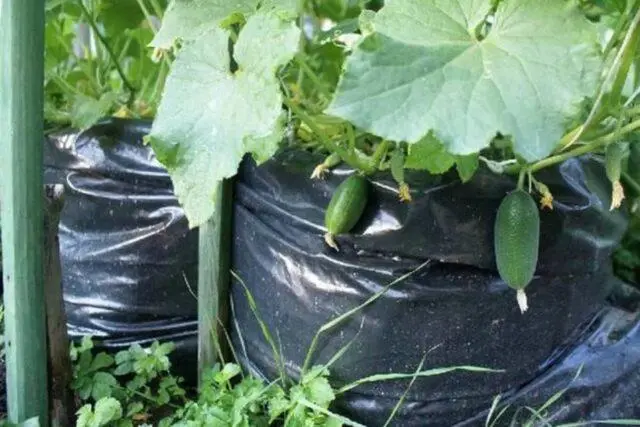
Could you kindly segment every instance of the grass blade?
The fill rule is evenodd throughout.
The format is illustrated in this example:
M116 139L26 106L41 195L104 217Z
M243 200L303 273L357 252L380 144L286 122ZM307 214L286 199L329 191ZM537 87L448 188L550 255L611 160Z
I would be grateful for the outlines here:
M348 384L337 390L336 394L342 394L363 384L376 382L393 381L397 380L410 379L414 377L428 377L441 375L457 371L462 371L484 373L499 373L505 371L480 367L470 366L460 366L456 367L435 368L414 373L401 373L377 374L360 379Z
M396 279L391 282L378 292L373 295L363 303L322 325L313 338L306 355L302 370L302 374L306 373L309 367L319 339L322 334L338 325L374 302L378 299L394 286L400 283L427 266L431 263L431 260L427 260L416 268Z
M268 328L268 327L261 317L257 304L251 292L248 288L243 280L231 269L231 274L240 284L243 288L249 306L260 327L263 336L271 348L282 379L286 378L286 373L282 357Z
M328 369L329 368L342 357L356 340L362 330L364 324L364 320L363 318L359 329L352 339L339 350L336 353L324 366Z
M510 405L508 405L501 409L501 410L496 417L492 422L490 427L494 427L496 426L498 421L502 419L506 412L510 407Z
M535 420L537 420L541 422L544 426L549 427L553 427L553 425L549 423L549 422L540 411L533 408L526 406L525 410L529 411L532 415L529 419L525 424L526 426L530 426L532 427L536 424L534 424Z
M569 388L577 379L581 375L584 365L581 365L567 387L561 390L554 394L551 398L547 400L543 406L538 409L538 412L542 412L548 408L556 402L567 392Z
M427 354L425 354L420 362L416 371L413 377L407 387L394 407L383 427L388 427L392 421L395 417L400 408L404 402L408 393L418 377L417 374L422 371L423 366L427 356Z
M487 418L485 422L485 427L489 427L493 426L493 423L491 423L491 418L492 420L493 415L497 408L501 398L500 394L493 399Z

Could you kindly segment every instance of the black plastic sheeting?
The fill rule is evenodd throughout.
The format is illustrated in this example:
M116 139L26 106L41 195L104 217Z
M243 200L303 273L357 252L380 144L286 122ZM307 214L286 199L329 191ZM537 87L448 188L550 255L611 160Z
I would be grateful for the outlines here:
M194 376L197 357L197 300L194 294L197 287L197 231L189 231L187 220L174 195L169 175L156 159L150 147L143 144L142 139L150 130L149 122L113 119L99 124L84 132L68 131L57 132L45 138L45 182L65 184L65 205L61 214L60 247L64 291L70 338L77 339L84 335L92 335L106 350L119 350L134 343L149 344L154 340L176 342L175 364L184 375Z
M307 179L320 158L307 154L287 152L257 169L251 161L243 163L235 189L233 267L255 296L261 315L279 342L290 375L296 377L313 335L324 322L360 304L387 283L429 259L430 265L395 287L373 305L321 339L314 363L324 362L357 334L350 349L331 369L338 384L379 372L413 372L426 352L424 369L464 364L506 369L502 374L455 373L416 381L394 425L405 426L481 425L494 395L502 393L507 404L536 406L572 383L558 410L549 414L553 422L640 416L640 327L637 296L616 292L615 307L604 300L617 283L610 270L610 255L627 225L623 214L608 211L609 186L603 176L602 165L591 159L570 161L539 176L551 189L556 199L554 211L542 211L542 248L538 275L528 289L531 309L524 315L519 314L514 293L497 278L491 249L493 221L500 200L514 185L512 180L481 170L471 183L461 185L454 176L430 177L424 174L409 175L415 201L409 205L398 203L395 184L383 176L375 178L369 207L353 235L338 237L339 254L326 247L322 239L324 210L334 189L350 171L340 167L323 182ZM195 293L197 269L197 231L191 231L172 191L171 180L141 138L149 131L149 123L113 119L80 133L64 130L45 139L45 182L66 184L66 198L60 236L64 291L72 339L89 333L99 339L103 348L117 350L135 342L174 341L178 346L175 362L180 374L195 378L197 313ZM231 288L234 313L232 336L243 364L258 374L273 378L277 373L271 353L238 285ZM341 397L335 409L370 427L381 425L407 386L406 381L362 386ZM583 369L577 380L571 381L581 365Z
M258 168L249 160L243 165L235 189L233 268L248 286L269 329L278 342L288 374L297 377L313 335L326 322L362 303L385 285L429 259L431 264L393 288L376 302L321 338L313 363L325 362L353 338L357 337L344 356L331 368L332 376L341 385L376 373L413 373L426 353L424 369L462 365L473 365L507 370L503 373L484 374L461 372L416 380L394 424L400 426L424 426L481 425L495 395L515 405L540 405L559 390L567 387L582 362L585 368L568 393L570 405L554 415L554 420L586 420L640 416L640 335L638 314L607 305L606 298L618 282L612 275L610 258L627 225L624 214L608 211L610 187L604 176L603 165L593 158L567 161L559 167L537 175L555 194L554 211L541 211L542 230L540 260L535 279L527 289L531 308L524 316L519 312L514 293L497 276L493 251L493 223L500 200L516 185L512 178L480 170L473 180L463 186L453 174L438 178L416 173L407 179L414 191L412 204L400 204L394 182L384 176L375 177L368 210L352 234L338 238L340 253L328 248L322 240L324 211L336 186L351 172L341 167L325 181L309 180L309 175L321 158L297 152L287 152ZM231 286L234 320L233 339L245 366L263 377L274 378L278 373L271 349L264 339L240 286ZM405 381L363 385L339 398L337 410L370 427L382 425L408 385Z

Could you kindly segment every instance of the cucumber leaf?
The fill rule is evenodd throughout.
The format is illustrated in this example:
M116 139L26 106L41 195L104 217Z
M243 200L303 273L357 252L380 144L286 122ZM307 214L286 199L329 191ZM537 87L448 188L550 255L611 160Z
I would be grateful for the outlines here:
M176 39L187 41L193 40L215 28L225 19L234 13L247 14L255 10L260 0L173 0L166 11L163 20L162 25L152 42L151 46L164 49L168 49L172 47Z
M432 174L443 174L453 167L456 161L455 157L446 151L444 145L430 134L417 143L409 146L409 152L405 162L405 168L410 169L425 170Z
M460 155L475 153L488 146L497 132L514 137L516 153L533 162L549 155L565 131L566 121L576 113L580 101L594 93L601 66L597 43L597 30L570 1L546 0L505 0L500 2L486 36L480 36L487 25L485 18L491 15L491 0L394 0L382 8L373 21L375 32L364 38L347 61L343 76L327 113L348 120L363 129L389 140L416 143L431 131L442 141L449 152Z
M464 156L456 156L456 167L460 178L463 183L465 183L472 179L479 166L479 156L475 154Z
M240 15L247 18L259 9L266 12L271 11L288 14L287 18L292 18L291 14L297 10L299 0L174 0L168 8L164 16L162 26L151 43L151 46L164 49L170 49L176 40L189 41L193 40L215 28L219 27L225 20L234 15Z
M283 135L282 97L275 71L291 60L298 48L300 32L293 22L283 22L276 13L259 12L249 18L234 47L233 57L239 68L234 72L230 71L229 31L216 27L182 48L173 65L149 139L159 161L164 164L171 175L175 192L186 213L191 227L199 226L213 215L217 184L225 178L235 175L238 165L246 153L254 153L259 163L274 154ZM266 45L262 40L271 40Z

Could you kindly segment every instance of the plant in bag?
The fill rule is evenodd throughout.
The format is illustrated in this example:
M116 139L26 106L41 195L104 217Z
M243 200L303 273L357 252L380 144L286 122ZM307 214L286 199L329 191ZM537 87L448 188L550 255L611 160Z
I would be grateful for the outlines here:
M379 2L336 0L328 3L310 0L210 2L173 0L151 45L166 58L175 56L149 140L158 158L171 173L175 190L193 228L212 217L217 183L235 174L244 154L250 154L259 165L272 157L284 146L322 153L327 157L311 174L318 179L341 162L363 176L390 171L398 185L399 200L409 203L412 194L403 174L407 169L436 175L457 173L462 183L471 180L480 166L505 175L522 176L519 190L506 196L496 221L496 262L505 282L521 291L536 268L537 228L529 193L536 189L542 207L553 209L553 189L536 177L537 172L572 158L589 154L606 158L607 172L612 182L611 208L621 207L624 183L638 183L627 172L627 156L637 147L625 148L640 129L640 1L519 0L439 2L432 0L396 0L383 5ZM327 205L327 237L350 231L363 209L364 190L353 191L340 187ZM529 219L525 233L532 239L525 244L508 237L518 225L517 216L504 214L521 210ZM349 188L364 187L353 179L344 184Z

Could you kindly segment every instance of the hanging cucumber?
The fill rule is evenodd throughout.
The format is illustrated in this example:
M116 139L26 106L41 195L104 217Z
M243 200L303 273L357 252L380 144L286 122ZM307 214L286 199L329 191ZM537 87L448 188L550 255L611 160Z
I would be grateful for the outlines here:
M368 199L369 185L367 179L360 175L356 174L351 176L341 183L336 190L327 208L325 215L325 224L327 231L324 237L327 244L336 250L339 250L334 237L341 234L349 232L356 224L359 220L363 213Z
M620 181L621 177L622 165L628 144L624 142L615 142L607 146L605 157L606 167L606 174L612 184L612 198L610 210L613 210L620 207L625 197L623 187Z
M517 300L522 313L528 309L527 297L524 290L533 278L538 261L540 222L538 207L532 197L522 189L517 189L504 198L499 208L495 223L495 229L494 246L498 270L501 277L509 286L517 291Z

